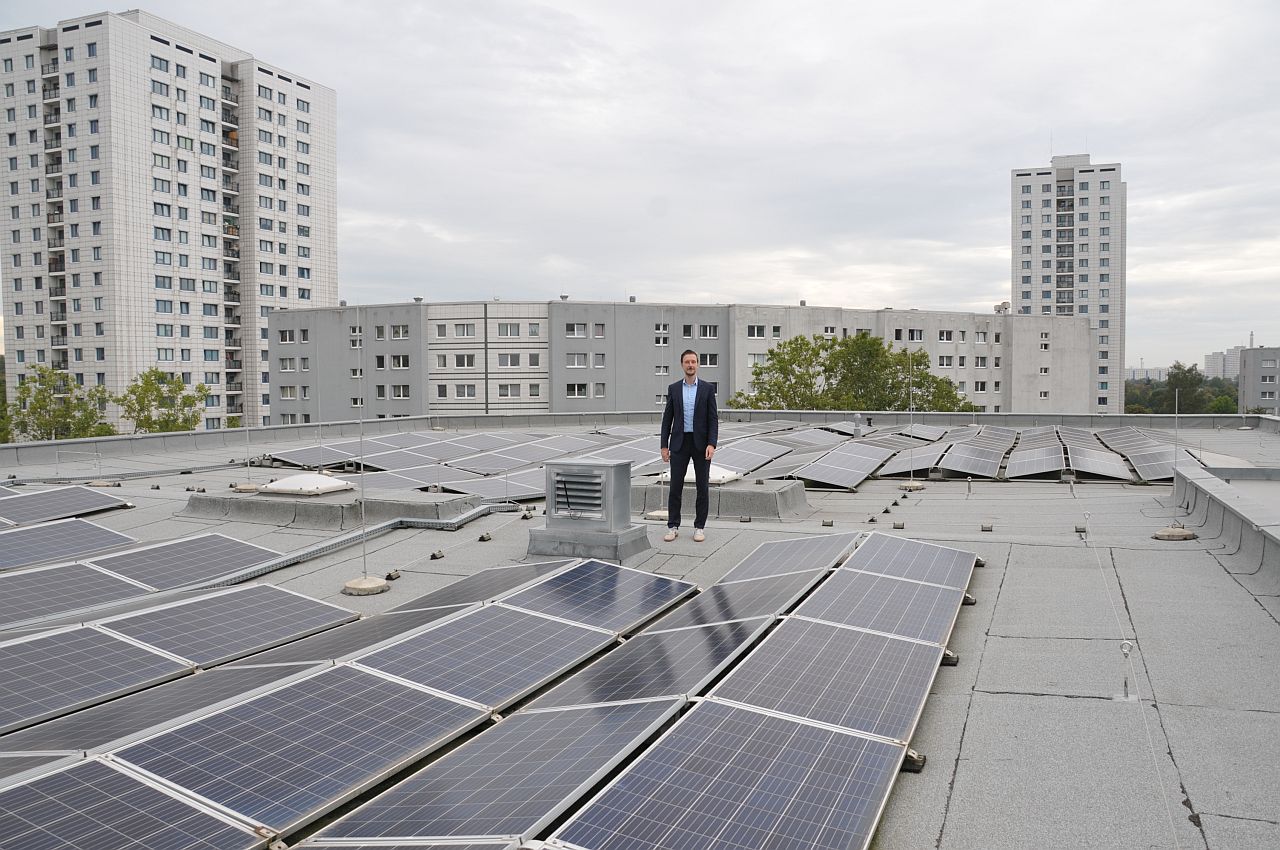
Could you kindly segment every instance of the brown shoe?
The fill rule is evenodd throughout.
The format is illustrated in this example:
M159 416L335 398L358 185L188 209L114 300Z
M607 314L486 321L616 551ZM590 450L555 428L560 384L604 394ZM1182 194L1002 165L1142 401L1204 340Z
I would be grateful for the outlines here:
M678 536L678 530L674 528L670 528L664 536L663 539L666 542L671 542L675 540Z

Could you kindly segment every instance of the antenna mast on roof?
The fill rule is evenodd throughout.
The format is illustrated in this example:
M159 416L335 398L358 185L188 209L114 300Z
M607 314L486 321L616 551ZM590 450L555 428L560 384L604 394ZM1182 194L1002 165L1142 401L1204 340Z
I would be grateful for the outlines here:
M361 403L358 410L360 470L358 474L360 485L360 494L359 503L360 513L362 576L347 582L342 589L343 593L349 595L370 595L380 593L391 589L389 583L381 577L370 577L368 573L367 556L367 536L364 439L364 410L367 399L365 371L366 359L360 305L356 306L356 327L359 343L360 385Z

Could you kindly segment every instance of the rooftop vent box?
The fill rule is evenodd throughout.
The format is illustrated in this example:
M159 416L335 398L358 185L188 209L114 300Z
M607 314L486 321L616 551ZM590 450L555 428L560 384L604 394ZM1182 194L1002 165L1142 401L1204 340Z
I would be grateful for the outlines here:
M598 558L619 562L650 547L646 527L631 523L631 462L625 461L562 460L546 462L546 527L530 529L529 554Z

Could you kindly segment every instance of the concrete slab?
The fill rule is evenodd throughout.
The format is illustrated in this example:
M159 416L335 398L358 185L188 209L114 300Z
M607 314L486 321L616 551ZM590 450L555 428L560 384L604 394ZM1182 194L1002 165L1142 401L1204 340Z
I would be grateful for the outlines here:
M1149 705L1104 700L981 694L974 694L939 850L1024 850L1037 847L1074 848L1206 848L1198 828L1188 820L1176 770L1158 737L1154 757L1145 732L1141 711L1158 734L1159 718ZM1078 757L1087 748L1089 759Z
M1146 696L1147 680L1140 654L1135 645L1127 662L1121 651L1121 641L1105 639L1039 638L1015 638L992 636L987 642L976 687L983 692L1092 697L1107 699L1123 693L1125 677L1130 677L1130 693ZM1131 669L1137 670L1136 682Z
M1280 713L1228 710L1162 704L1160 712L1168 739L1189 796L1197 811L1224 816L1255 819L1280 824L1280 727Z
M1262 821L1254 821L1211 815L1202 815L1202 825L1210 850L1249 850L1280 847L1280 824Z
M1116 623L1116 611L1123 613L1123 601L1106 551L1086 549L1077 541L1076 547L1014 545L1000 594L1000 600L991 627L991 634L1012 637L1117 638L1130 635L1127 622Z

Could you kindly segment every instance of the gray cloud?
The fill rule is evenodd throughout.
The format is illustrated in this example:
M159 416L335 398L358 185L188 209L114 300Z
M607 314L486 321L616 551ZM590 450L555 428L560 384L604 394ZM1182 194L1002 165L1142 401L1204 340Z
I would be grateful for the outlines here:
M1009 169L1046 163L1051 150L1123 162L1129 189L1129 361L1158 365L1242 342L1256 329L1260 340L1280 344L1280 205L1273 188L1280 184L1280 61L1274 48L1280 9L1267 2L1079 2L1062 6L1007 2L890 6L829 2L622 2L479 0L353 4L175 0L154 11L337 88L340 107L340 262L343 296L355 300L556 297L768 301L979 310L1009 297ZM90 11L71 2L16 0L0 11L0 27L45 23Z

